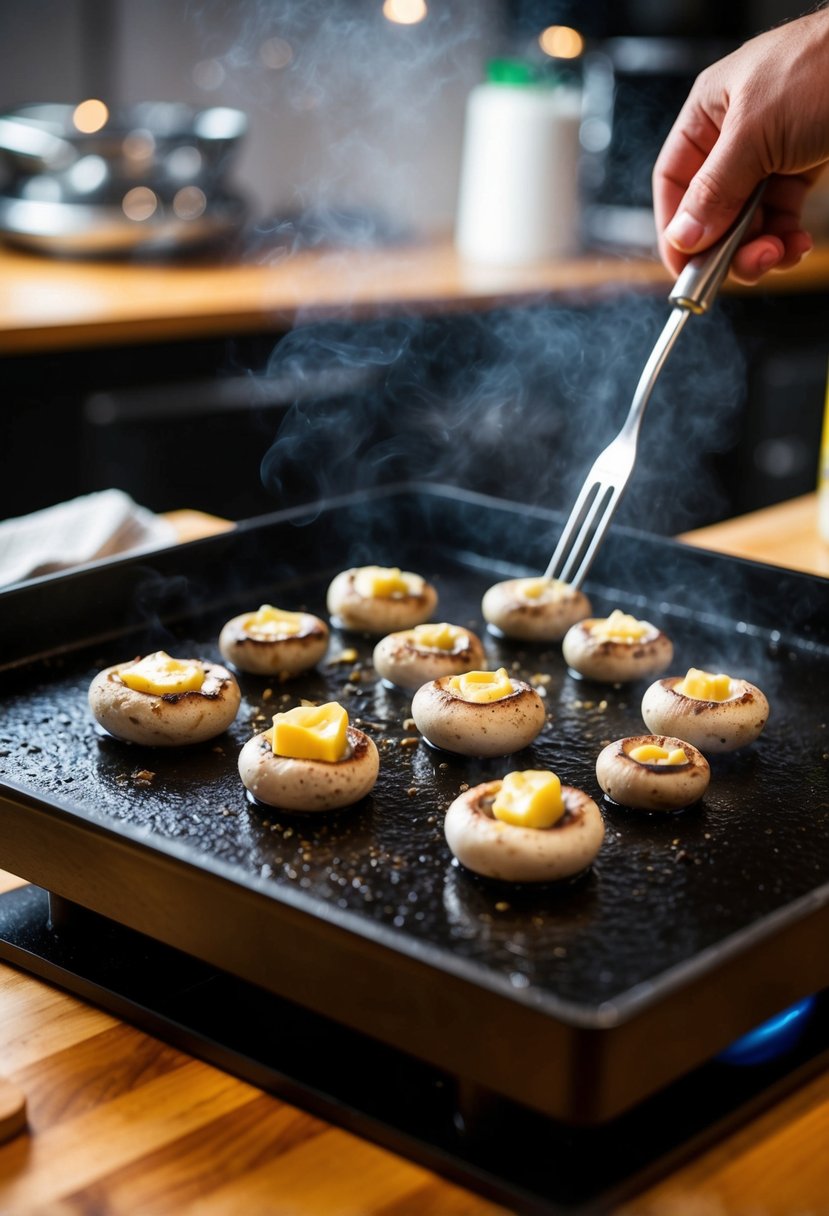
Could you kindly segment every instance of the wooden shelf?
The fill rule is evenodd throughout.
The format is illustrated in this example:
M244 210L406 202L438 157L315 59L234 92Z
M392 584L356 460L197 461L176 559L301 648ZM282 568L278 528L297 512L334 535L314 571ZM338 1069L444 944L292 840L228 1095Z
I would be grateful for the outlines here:
M667 293L671 281L662 267L653 260L610 255L587 255L513 269L476 266L460 260L449 240L365 251L325 250L267 259L258 264L211 264L149 265L59 260L0 248L0 354L61 350L105 344L171 340L234 333L283 330L304 320L329 316L364 317L392 312L441 312L543 300L584 301L632 290ZM829 246L814 251L796 270L767 277L763 290L792 292L820 290L829 287L829 250Z

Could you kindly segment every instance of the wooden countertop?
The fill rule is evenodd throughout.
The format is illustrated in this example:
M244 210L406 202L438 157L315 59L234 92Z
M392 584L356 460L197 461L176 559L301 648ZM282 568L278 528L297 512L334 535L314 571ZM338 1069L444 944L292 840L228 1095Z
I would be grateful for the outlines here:
M91 1214L98 1216L222 1216L284 1214L300 1216L498 1216L503 1210L415 1165L244 1084L21 972L0 964L1 1072L24 1091L28 1100L29 1130L0 1146L0 1210L7 1216ZM617 1216L824 1216L829 1210L829 1075L826 1071L627 1205ZM810 496L685 536L684 540L744 556L789 558L795 567L825 574L829 547L817 537L817 495ZM191 516L180 521L194 537L200 520ZM0 890L20 884L20 880L0 873ZM201 521L208 532L221 525L209 518Z
M0 247L0 354L52 351L112 343L173 340L231 333L284 330L300 320L326 316L363 317L392 311L429 312L479 308L551 298L580 301L630 289L667 292L670 280L660 265L649 259L593 255L547 262L520 269L481 267L462 262L448 240L358 252L334 250L298 253L253 264L183 263L175 266L59 260ZM817 249L795 270L767 277L765 290L790 292L821 290L829 286L829 246Z

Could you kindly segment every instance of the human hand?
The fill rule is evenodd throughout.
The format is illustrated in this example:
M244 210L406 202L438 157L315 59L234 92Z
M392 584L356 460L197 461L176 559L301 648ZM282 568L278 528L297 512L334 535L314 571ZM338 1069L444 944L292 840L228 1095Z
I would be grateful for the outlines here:
M811 236L802 228L801 215L806 193L829 159L829 9L825 8L755 38L704 71L696 81L656 161L653 176L653 195L660 254L666 267L676 276L692 255L708 248L732 226L755 186L766 177L770 179L748 237L733 259L731 273L739 282L754 283L769 269L793 267L812 246Z

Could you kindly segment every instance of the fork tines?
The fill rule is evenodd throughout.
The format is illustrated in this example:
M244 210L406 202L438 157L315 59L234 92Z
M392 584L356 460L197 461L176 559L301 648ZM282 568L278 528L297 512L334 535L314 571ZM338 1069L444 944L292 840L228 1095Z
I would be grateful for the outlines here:
M558 544L545 573L546 578L560 580L578 588L584 579L615 510L616 500L621 495L621 487L599 480L590 474L585 482L574 506Z

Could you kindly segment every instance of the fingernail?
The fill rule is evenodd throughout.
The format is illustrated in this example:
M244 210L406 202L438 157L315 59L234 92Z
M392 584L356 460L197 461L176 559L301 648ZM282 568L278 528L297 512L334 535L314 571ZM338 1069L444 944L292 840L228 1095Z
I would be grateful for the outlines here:
M764 273L776 265L780 260L780 254L771 250L768 250L759 256L757 264L760 271Z
M684 251L690 251L699 243L704 234L704 226L687 211L680 211L675 215L666 228L665 233L666 238L677 248Z

